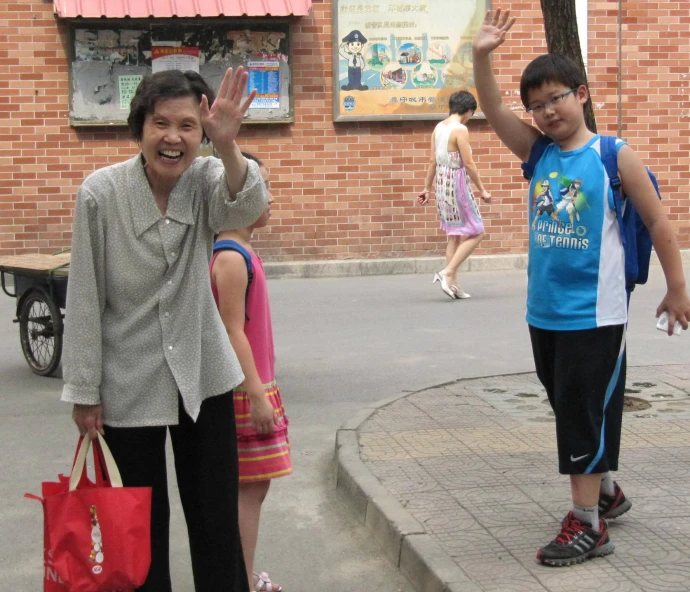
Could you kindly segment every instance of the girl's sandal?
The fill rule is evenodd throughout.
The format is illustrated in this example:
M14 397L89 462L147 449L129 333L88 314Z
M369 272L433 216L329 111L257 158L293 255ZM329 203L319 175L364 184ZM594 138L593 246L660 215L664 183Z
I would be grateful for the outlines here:
M268 574L266 572L254 573L253 574L257 579L253 589L257 592L282 592L282 587L272 583Z

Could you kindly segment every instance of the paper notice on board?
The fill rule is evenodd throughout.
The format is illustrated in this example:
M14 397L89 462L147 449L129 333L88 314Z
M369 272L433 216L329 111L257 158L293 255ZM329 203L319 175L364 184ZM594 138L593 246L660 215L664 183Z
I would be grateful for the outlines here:
M280 106L280 61L251 61L247 63L247 69L249 76L247 89L250 93L252 89L256 89L257 93L255 98L251 105L251 109L278 109Z
M186 71L190 70L199 73L200 52L198 47L178 47L154 46L151 51L152 59L152 72L155 73L167 70L177 70Z
M129 111L131 101L135 94L137 88L143 77L142 75L124 75L118 77L118 81L120 101L120 109Z

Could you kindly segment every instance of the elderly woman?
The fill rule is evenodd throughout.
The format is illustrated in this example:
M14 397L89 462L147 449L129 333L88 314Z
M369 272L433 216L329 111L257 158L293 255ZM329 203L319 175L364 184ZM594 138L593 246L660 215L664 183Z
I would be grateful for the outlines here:
M232 391L244 378L212 297L208 268L214 232L252 225L267 205L267 192L256 164L245 160L235 142L243 118L256 92L243 99L248 75L240 69L227 72L216 96L198 73L166 70L143 79L132 102L127 126L142 151L137 157L92 173L79 189L75 211L65 333L63 401L74 404L73 418L82 434L104 434L119 467L125 486L151 486L153 499L151 540L152 561L147 581L140 590L159 592L172 591L169 569L169 513L165 445L170 431L178 485L188 530L195 587L198 592L248 591L238 527L238 466ZM211 140L220 158L197 156L203 140Z

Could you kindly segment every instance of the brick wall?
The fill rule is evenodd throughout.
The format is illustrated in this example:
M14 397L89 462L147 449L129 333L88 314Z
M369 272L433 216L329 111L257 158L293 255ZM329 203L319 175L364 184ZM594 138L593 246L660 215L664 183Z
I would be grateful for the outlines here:
M416 207L413 195L422 187L433 122L332 123L331 2L315 1L311 17L295 20L292 27L294 87L296 119L294 124L247 126L242 133L242 147L255 152L269 165L277 203L271 226L260 232L258 245L268 261L419 256L442 253L446 238L439 231L433 206ZM0 148L0 255L53 250L69 246L72 209L77 187L89 172L136 154L136 148L121 129L91 128L71 129L68 124L67 27L54 19L52 2L20 0L0 3L0 122L5 133ZM623 135L660 177L666 208L684 248L690 248L690 173L688 165L690 113L690 42L688 36L690 0L678 2L623 2ZM501 145L484 121L471 121L470 131L476 163L496 203L481 207L489 234L478 253L525 252L527 241L524 200L525 187L516 160ZM618 1L589 3L589 64L590 82L600 132L615 134L618 128ZM520 108L517 93L520 72L529 60L546 50L537 1L509 3L519 20L494 61L506 100Z

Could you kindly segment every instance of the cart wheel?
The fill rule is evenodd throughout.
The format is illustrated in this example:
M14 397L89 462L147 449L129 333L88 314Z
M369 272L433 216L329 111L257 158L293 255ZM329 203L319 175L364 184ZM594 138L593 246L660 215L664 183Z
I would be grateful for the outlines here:
M34 289L24 299L19 316L20 337L22 349L26 360L33 372L43 376L49 376L57 369L61 358L63 339L63 323L61 314L59 309L52 299L42 290Z

